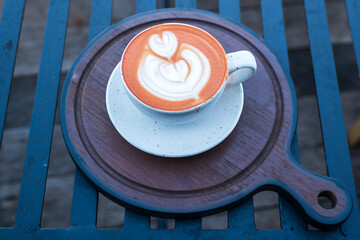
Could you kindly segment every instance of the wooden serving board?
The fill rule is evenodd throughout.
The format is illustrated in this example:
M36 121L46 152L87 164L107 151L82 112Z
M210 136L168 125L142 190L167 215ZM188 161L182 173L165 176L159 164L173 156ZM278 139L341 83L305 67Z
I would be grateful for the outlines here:
M339 181L314 175L294 162L290 149L296 126L297 115L296 100L292 83L283 71L275 55L265 46L264 42L243 27L229 22L213 14L201 11L188 11L168 10L138 15L112 26L91 42L78 59L68 76L63 90L61 106L61 117L64 136L76 164L101 191L126 206L145 214L171 218L186 218L202 216L219 212L234 206L258 191L265 189L275 190L289 197L311 223L326 226L340 223L346 219L352 208L352 201L349 193ZM223 46L227 53L245 49L251 51L257 59L258 68L253 78L243 84L245 101L241 118L234 130L227 139L214 148L204 153L190 157L173 159L158 157L140 151L124 140L114 128L107 113L105 102L105 91L110 74L121 58L123 50L131 39L139 32L153 25L167 22L179 22L197 26L211 33ZM333 206L329 209L322 208L317 201L319 196L325 197L331 200Z

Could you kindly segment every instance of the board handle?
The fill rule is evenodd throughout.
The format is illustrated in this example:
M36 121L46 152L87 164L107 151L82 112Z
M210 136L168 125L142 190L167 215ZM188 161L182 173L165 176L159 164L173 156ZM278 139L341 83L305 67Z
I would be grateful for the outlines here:
M347 219L351 212L353 203L350 192L342 183L335 179L321 176L311 172L299 165L289 160L283 162L283 169L275 175L275 185L281 189L280 193L290 194L298 203L301 211L305 212L305 217L313 226L322 228L330 227L330 228L341 223Z

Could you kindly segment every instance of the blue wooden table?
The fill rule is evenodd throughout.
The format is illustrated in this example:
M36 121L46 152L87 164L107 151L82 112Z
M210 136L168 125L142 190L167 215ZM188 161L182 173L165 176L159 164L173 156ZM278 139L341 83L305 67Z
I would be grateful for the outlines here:
M0 239L171 239L197 239L201 238L228 239L251 239L255 238L270 239L276 238L331 239L360 239L360 218L346 137L331 43L324 0L304 0L308 30L325 151L329 176L342 181L351 191L354 204L350 217L335 231L309 231L307 225L286 199L279 198L281 223L281 230L256 230L254 222L253 204L251 200L229 211L228 230L202 230L201 219L187 220L176 220L176 227L172 230L149 230L149 217L136 214L127 210L123 229L96 229L96 220L98 193L80 172L76 171L74 187L70 227L65 229L44 229L40 227L47 172L59 84L70 0L50 0L47 24L38 78L30 131L15 224L12 228L0 228ZM6 111L25 4L25 0L5 0L0 27L0 144L3 131ZM289 65L281 0L262 0L261 4L264 34L264 38L277 54L285 71L289 72ZM112 0L92 0L89 40L111 24ZM360 70L360 0L345 0L350 24L358 67ZM219 0L219 14L240 23L240 10L241 4L239 0ZM137 0L136 5L137 13L156 9L157 0ZM196 0L176 0L175 8L196 8ZM297 157L298 150L297 141L293 142L293 151ZM161 6L166 7L167 1L161 1Z

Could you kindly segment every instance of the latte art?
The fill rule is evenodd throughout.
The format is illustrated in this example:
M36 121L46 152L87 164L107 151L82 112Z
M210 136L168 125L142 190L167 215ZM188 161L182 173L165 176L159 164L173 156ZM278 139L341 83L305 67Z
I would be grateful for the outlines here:
M149 39L148 43L153 52L160 56L167 57L170 61L170 59L177 49L178 43L176 36L172 32L168 31L164 31L162 35L162 38L157 34L152 35Z
M198 107L212 98L221 88L227 77L228 71L228 67L226 54L220 43L211 35L203 30L196 27L184 24L174 23L168 23L153 26L141 32L132 39L124 50L122 57L122 80L126 83L124 87L142 103L148 106L159 110L172 111L180 111L187 110Z
M149 52L145 55L138 68L138 72L137 72L139 81L144 88L152 94L160 98L171 101L179 101L193 98L198 99L200 91L201 91L208 81L210 76L210 65L209 61L203 53L197 48L185 43L178 46L178 41L174 33L168 31L164 31L161 38L158 34L152 35L149 39L148 44ZM179 59L173 56L178 49L178 53Z

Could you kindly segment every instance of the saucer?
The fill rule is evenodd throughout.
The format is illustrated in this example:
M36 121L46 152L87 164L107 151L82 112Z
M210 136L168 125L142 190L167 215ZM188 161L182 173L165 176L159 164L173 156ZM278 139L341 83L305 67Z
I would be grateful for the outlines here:
M133 146L145 152L155 155L165 157L185 157L195 155L206 151L214 147L220 143L232 132L239 120L242 111L244 99L242 84L235 86L227 87L218 101L210 110L206 112L198 119L190 123L178 125L168 125L155 120L144 114L134 106L125 91L121 77L120 62L113 71L109 79L106 90L106 103L107 111L112 123L120 135Z

